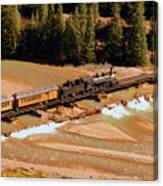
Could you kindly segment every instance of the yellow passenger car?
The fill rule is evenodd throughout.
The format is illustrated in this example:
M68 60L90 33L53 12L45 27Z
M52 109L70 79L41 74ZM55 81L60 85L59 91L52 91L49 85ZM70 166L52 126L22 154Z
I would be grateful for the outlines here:
M58 87L55 85L48 85L50 86L35 89L31 90L18 93L16 97L17 97L17 100L18 108L25 107L27 106L36 104L46 102L46 101L56 99L58 96Z
M14 98L13 97L3 96L5 97L1 97L1 112L3 112L8 111L13 109L13 104Z

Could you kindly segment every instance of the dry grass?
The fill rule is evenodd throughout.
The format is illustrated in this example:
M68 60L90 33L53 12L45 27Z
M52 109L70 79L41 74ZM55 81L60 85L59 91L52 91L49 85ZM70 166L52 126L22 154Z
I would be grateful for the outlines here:
M47 177L46 174L38 171L39 172L29 171L28 169L24 168L16 168L18 169L14 168L16 169L11 170L13 169L6 170L2 172L2 176L5 177L15 177L19 178L17 177L22 178L26 177L31 178L43 178Z
M63 83L65 80L70 79L74 79L78 77L86 75L89 73L88 71L83 69L83 70L70 66L64 67L60 67L45 65L37 64L30 62L19 61L7 60L3 60L2 63L2 80L5 80L4 84L2 84L3 91L1 92L4 94L11 94L15 91L19 91L25 88L25 87L29 88L30 87L38 87L45 86L52 83L56 83L57 85ZM13 91L13 86L14 86L16 90L14 90ZM13 84L8 84L9 82ZM5 90L9 89L7 92ZM16 83L17 87L15 85Z
M105 71L109 71L110 66L109 64L103 65L99 65L91 64L78 67L68 66L60 67L62 66L54 66L38 64L30 62L9 60L2 60L2 95L9 95L16 92L37 87L45 86L52 83L56 83L57 85L61 84L67 80L68 79L74 79L79 77L88 75L92 75L95 73ZM140 69L132 67L116 67L115 69L117 72L117 76L118 78L122 78L130 76L137 75L142 73L142 69Z

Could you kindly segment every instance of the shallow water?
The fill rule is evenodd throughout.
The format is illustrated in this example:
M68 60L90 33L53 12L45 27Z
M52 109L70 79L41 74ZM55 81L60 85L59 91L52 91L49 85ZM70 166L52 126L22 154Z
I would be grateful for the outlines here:
M58 123L52 122L48 124L44 124L37 127L34 127L21 130L20 131L11 133L11 137L16 138L22 139L35 134L46 134L55 132L55 129L64 125L66 123Z
M102 114L104 114L104 115L113 117L115 119L120 119L125 116L129 115L131 114L127 111L126 110L122 105L118 105L110 109L106 107L105 106L102 110Z
M139 100L134 99L134 100L128 102L127 106L131 109L134 109L138 111L148 111L152 109L151 106L150 102L146 101L144 97L143 96L139 98L137 99Z
M139 97L138 100L134 99L134 100L128 102L127 107L122 106L124 105L118 104L112 104L107 106L109 107L104 107L101 112L102 114L113 118L114 119L122 119L123 117L135 114L133 111L138 111L143 112L141 111L148 112L152 112L153 108L152 103L152 98L150 98L149 102L145 100L146 99L142 96L143 97Z
M0 135L0 141L4 141L8 138L4 136L5 135Z

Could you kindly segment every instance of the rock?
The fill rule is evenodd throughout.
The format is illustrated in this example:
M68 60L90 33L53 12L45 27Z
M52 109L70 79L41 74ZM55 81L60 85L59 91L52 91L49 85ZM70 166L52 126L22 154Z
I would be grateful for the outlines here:
M145 94L144 97L146 101L149 101L150 100L150 96L147 94Z
M127 106L127 102L128 103L126 100L122 100L120 101L123 106Z

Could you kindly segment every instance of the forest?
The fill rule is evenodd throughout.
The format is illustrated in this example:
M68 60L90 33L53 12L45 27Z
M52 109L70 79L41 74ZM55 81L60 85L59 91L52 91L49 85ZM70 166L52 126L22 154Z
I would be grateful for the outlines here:
M154 56L157 51L157 4L153 1L148 2L134 2L98 3L88 3L66 4L14 5L5 5L1 6L1 55L2 59L15 59L28 60L43 63L48 63L54 65L64 65L66 64L81 65L89 63L110 63L114 65L135 66L143 66L154 61L151 56Z

